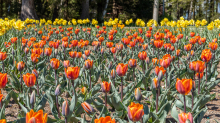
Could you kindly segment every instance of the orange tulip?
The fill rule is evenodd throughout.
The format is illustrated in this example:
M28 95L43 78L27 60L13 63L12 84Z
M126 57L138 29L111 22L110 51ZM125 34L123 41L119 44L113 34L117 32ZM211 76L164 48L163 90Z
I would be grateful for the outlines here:
M50 48L46 48L44 49L44 53L46 56L50 56L52 53L52 49Z
M65 73L68 79L74 80L78 78L80 70L80 67L69 67L66 69L65 67Z
M81 102L81 105L85 111L89 114L93 113L94 111L93 107L88 103L87 102L83 102L82 104Z
M192 83L192 79L185 79L179 80L181 79L177 78L176 85L176 90L181 94L186 95L191 91L193 82Z
M164 47L166 50L170 50L172 45L170 43L166 43L165 42Z
M177 37L178 39L182 39L183 38L183 34L179 34Z
M144 51L140 52L139 52L138 56L140 60L145 60L147 56L147 53Z
M144 114L143 105L142 105L138 103L131 102L130 106L129 104L127 111L128 109L128 117L131 121L135 122L140 120L143 116Z
M196 39L192 38L190 39L189 40L190 45L191 44L194 44L198 41Z
M200 38L200 40L198 40L198 42L200 45L205 43L206 39L207 38Z
M37 63L38 61L38 57L39 59L40 55L33 53L32 52L31 57L32 62Z
M159 87L159 83L157 78L154 78L153 81L153 88L157 88L156 89Z
M158 64L159 60L156 58L154 58L152 59L153 65Z
M33 74L28 73L23 75L23 80L27 87L31 87L35 85L36 79L36 78L35 74L31 73Z
M116 53L116 49L117 48L113 47L110 49L113 54Z
M17 66L18 71L22 71L24 69L25 65L26 64L22 61L20 62L18 62L16 68Z
M89 59L85 61L85 68L87 69L91 69L93 66L93 60L89 60Z
M42 51L42 49L40 48L33 48L32 50L31 48L32 55L33 53L36 54L41 55Z
M209 44L209 48L213 49L211 50L216 50L218 48L218 44L214 42L210 42Z
M26 114L26 123L47 123L47 114L46 112L43 116L43 110L39 110L38 112L34 112L32 108L31 111Z
M137 60L135 59L129 59L128 64L131 68L133 68L137 66Z
M121 77L125 75L128 69L128 64L119 63L116 68L116 70L117 74Z
M115 119L111 119L111 117L109 116L105 116L107 117L102 117L98 119L95 119L94 122L97 123L116 123Z
M165 54L161 60L160 58L160 65L165 68L167 68L170 64L172 60L171 56L169 55L171 54L166 54L166 56Z
M71 58L75 58L77 53L76 51L72 51L70 52L69 53L69 54Z
M90 55L90 50L85 50L84 53L87 57Z
M179 123L186 123L187 119L188 120L191 122L189 123L193 123L193 117L191 113L190 112L186 113L183 112L183 113L178 114Z
M104 41L104 37L100 37L98 38L99 42L103 42Z
M193 33L192 31L190 34L191 37L194 37L195 35L194 31Z
M179 56L180 54L180 49L177 49L176 51L176 55Z
M82 52L77 52L76 56L77 58L81 58L82 54Z
M113 46L113 42L106 42L106 44L107 48L111 48Z
M154 46L157 48L161 48L163 45L164 41L162 40L155 40L154 42Z
M123 44L118 44L117 42L116 47L118 51L119 49L119 51L123 49Z
M53 58L50 60L50 64L52 68L56 70L57 69L59 68L60 62L58 59L54 58Z
M86 87L82 87L81 90L82 94L85 95L87 91L87 88Z
M104 80L101 84L102 91L106 93L110 91L111 87L111 83L109 83L105 81Z
M142 46L143 50L146 50L148 48L148 44L143 44Z
M196 73L196 77L198 78L202 78L203 77L203 73Z
M1 73L0 71L0 89L4 88L6 85L8 81L7 74L8 73Z
M6 123L6 120L5 119L1 119L0 122L1 123Z
M0 61L2 61L6 59L7 57L7 56L6 52L0 52Z
M192 46L192 44L186 44L188 45L184 45L184 50L189 51L191 50Z
M156 66L155 69L155 73L158 77L159 72L162 71L163 75L167 72L166 71L163 67Z
M205 62L209 62L210 61L212 57L212 53L210 49L204 49L201 54L201 59Z
M63 63L63 65L66 69L67 68L70 66L70 61L69 60L65 60Z

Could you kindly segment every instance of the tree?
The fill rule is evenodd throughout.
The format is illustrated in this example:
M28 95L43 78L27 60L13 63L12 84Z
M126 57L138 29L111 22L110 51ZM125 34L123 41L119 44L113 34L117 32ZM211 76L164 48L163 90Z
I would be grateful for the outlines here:
M34 0L22 0L21 15L21 20L25 20L27 18L34 19L38 19L38 17L35 10Z
M82 3L82 10L80 18L83 19L85 19L89 18L89 0L83 0Z
M153 11L153 19L157 21L158 23L158 19L159 5L159 0L154 0Z

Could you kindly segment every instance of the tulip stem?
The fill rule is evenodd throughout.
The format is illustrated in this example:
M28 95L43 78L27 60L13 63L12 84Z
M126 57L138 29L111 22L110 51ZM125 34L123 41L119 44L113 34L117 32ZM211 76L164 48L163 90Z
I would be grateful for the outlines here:
M60 118L60 114L58 101L58 96L56 96L56 106L58 114L59 119Z
M168 79L167 74L167 70L166 72L166 89L168 86L168 82L167 77Z
M32 93L32 88L30 86L30 93Z
M156 114L158 111L158 103L159 91L160 91L159 88L155 90L157 91L156 94Z
M91 90L91 70L89 70L89 76L90 88L90 92Z
M2 61L2 62L3 74L4 72L4 61Z
M65 123L67 123L67 117L65 117Z
M37 94L39 97L39 86L37 78L36 77L37 87Z
M107 92L105 92L105 106L107 109Z
M56 70L54 70L55 78L56 87L58 85L57 81Z
M123 77L121 77L121 103L123 100Z
M186 113L186 106L185 95L184 96L184 113Z
M194 95L193 92L194 94L194 89L192 89L192 109L193 111L194 101Z
M65 59L65 51L66 51L64 47L64 61Z
M198 94L200 94L200 72L198 78L199 79L198 88Z
M74 66L74 57L73 59L73 68Z
M207 71L208 63L206 63L206 79L205 86L207 83L207 79L208 79L207 75ZM199 75L200 75L200 74L199 73ZM206 86L206 88L207 88L207 87Z
M20 70L20 84L21 88L20 92L22 92L22 72Z
M133 68L133 83L135 80L135 68Z

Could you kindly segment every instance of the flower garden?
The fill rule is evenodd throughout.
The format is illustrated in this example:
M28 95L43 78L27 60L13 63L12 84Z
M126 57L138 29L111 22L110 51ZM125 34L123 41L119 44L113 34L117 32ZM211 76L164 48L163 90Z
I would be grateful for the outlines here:
M214 99L216 95L210 92L219 84L217 65L219 64L220 50L218 47L219 41L219 31L218 27L220 20L216 20L208 24L206 20L196 21L192 20L188 21L181 18L177 21L170 21L166 18L159 23L153 20L145 22L138 18L134 23L132 19L123 22L118 19L111 19L99 25L97 21L88 19L67 21L63 19L57 19L54 21L42 19L38 20L28 19L24 21L6 19L0 21L0 39L1 43L0 48L0 86L1 90L0 99L0 123L45 123L88 123L125 123L129 122L144 123L162 123L166 122L193 123L200 123L208 109L206 104ZM18 112L16 120L10 120L4 110L11 104L16 104L18 107Z

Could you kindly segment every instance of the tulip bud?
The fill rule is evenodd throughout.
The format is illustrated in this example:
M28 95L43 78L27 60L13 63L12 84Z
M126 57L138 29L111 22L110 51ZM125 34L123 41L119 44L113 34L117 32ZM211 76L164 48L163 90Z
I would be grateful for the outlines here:
M104 53L104 49L102 47L101 52L102 55Z
M30 97L30 104L33 105L36 101L35 91L33 91Z
M58 50L56 48L55 50L55 55L59 54L58 53Z
M12 47L12 55L14 55L14 51Z
M158 81L159 83L162 79L163 77L163 72L161 70L158 75Z
M188 36L186 36L186 40L188 40Z
M24 69L25 65L26 64L22 61L17 63L17 67L18 71L22 71Z
M188 52L187 56L187 60L190 60L190 54Z
M93 107L88 103L87 102L83 102L82 104L81 102L81 105L85 111L89 114L93 113L94 111Z
M149 61L149 57L146 57L145 61L147 65L148 63L149 65L150 59Z
M108 69L111 69L112 67L112 61L111 61L108 66Z
M70 66L70 64L69 60L65 60L63 63L65 69L66 68Z
M135 88L135 99L140 102L142 97L141 91L140 88Z
M82 56L84 60L87 60L87 57L84 53Z
M55 94L57 96L58 96L62 93L61 92L60 84L56 87Z
M63 102L62 107L62 115L66 117L69 115L70 111L67 99L66 101Z
M32 72L36 77L37 79L38 77L38 73L36 69L32 70Z
M87 88L85 87L84 86L81 90L81 91L84 96L87 92Z
M112 69L110 77L112 78L110 79L114 79L116 75L116 71L113 69Z
M160 83L157 78L154 78L153 81L153 88L157 88L156 89L158 88Z

